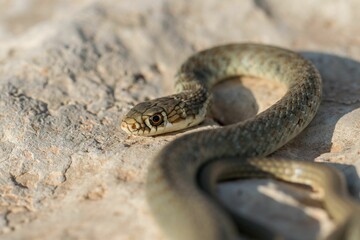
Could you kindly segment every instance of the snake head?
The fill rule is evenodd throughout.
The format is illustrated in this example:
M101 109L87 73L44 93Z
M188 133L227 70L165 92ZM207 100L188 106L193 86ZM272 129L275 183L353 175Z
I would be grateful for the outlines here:
M163 107L154 105L152 101L147 102L143 102L133 107L126 115L122 121L121 128L130 135L146 135L150 136L156 134L156 132L160 131L167 126L167 113Z
M170 96L164 97L153 100L140 103L133 107L125 116L121 123L121 128L130 135L152 136L180 130L197 124L202 121L203 116L196 116L187 111L188 107L183 99L178 97L178 95L174 95ZM200 120L199 117L202 117Z

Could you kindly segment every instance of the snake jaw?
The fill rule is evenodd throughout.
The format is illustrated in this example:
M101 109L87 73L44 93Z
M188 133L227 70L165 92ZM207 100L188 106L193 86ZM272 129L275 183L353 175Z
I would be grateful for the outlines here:
M132 118L124 118L121 123L121 129L130 135L135 134L140 130L141 126L141 124L134 119Z
M169 131L173 126L174 125L170 123L165 115L161 124L157 126L151 124L150 117L151 116L142 115L141 117L141 121L139 122L132 118L124 118L121 123L121 129L130 135L147 136L152 136L161 134L169 132Z
M157 125L158 126L152 124L150 119L152 115L147 115L138 113L138 114L131 117L126 117L122 120L121 125L121 129L130 135L145 136L153 136L181 130L187 128L191 127L198 124L204 120L204 114L200 114L197 116L187 115L183 113L174 119L174 115L169 117L167 113L164 111L160 113L162 116L162 120L161 124Z

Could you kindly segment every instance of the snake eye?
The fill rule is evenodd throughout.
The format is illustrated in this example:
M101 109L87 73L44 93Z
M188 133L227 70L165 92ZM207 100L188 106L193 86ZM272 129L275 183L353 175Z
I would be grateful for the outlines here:
M157 114L156 114L150 117L150 121L151 125L156 126L160 125L163 121L163 116L159 113Z

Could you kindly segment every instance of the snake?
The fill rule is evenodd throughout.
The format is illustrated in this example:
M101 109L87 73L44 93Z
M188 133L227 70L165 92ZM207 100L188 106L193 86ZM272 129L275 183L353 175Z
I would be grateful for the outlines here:
M186 133L166 144L155 156L149 166L145 185L147 202L154 216L164 233L169 239L188 240L237 240L244 234L253 239L284 239L283 235L244 217L231 212L229 208L223 205L216 195L217 182L245 178L273 178L283 181L307 185L321 193L324 207L336 224L336 230L327 238L334 239L360 240L360 206L348 193L344 177L336 169L324 164L306 161L271 158L267 157L299 134L313 119L320 105L322 92L322 82L320 74L313 64L296 52L275 46L251 43L237 43L218 46L200 51L189 57L181 66L176 76L175 88L177 93L137 104L123 117L120 128L130 135L143 136L153 136L186 129L201 123L206 116L211 100L211 88L220 82L230 78L248 76L278 82L286 86L287 90L281 99L265 110L246 120L225 126Z

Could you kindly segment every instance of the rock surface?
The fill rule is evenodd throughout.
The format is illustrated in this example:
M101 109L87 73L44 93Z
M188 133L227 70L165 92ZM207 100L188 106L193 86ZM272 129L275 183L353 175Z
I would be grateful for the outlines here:
M294 140L272 155L296 159L324 162L335 166L345 174L355 197L360 198L360 140L360 39L356 33L360 31L360 2L355 0L314 1L288 2L278 0L230 1L203 0L193 1L138 0L126 1L59 1L42 0L14 1L0 0L0 239L163 239L162 233L153 220L145 201L144 192L145 173L153 155L165 144L173 139L175 135L152 138L128 137L119 128L120 119L134 104L147 99L173 93L173 76L181 63L192 53L208 47L225 43L250 41L278 45L299 51L319 68L324 81L324 98L319 112L309 127ZM331 231L334 223L312 198L310 193L290 185L269 180L251 180L220 184L219 189L220 196L235 209L295 239L313 239L319 234L323 236ZM214 107L214 118L226 124L238 115L241 119L269 107L282 93L282 89L265 81L245 78L240 85L234 81L217 87L216 94L219 105ZM238 106L239 112L224 116L218 114L225 103ZM200 128L216 124L208 119ZM240 94L247 100L237 100Z

